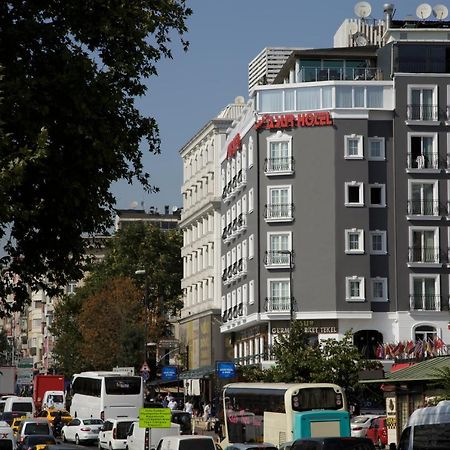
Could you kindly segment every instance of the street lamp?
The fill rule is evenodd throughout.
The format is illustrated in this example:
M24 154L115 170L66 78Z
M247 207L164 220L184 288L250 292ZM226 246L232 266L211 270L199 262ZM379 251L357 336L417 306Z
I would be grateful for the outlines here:
M292 327L292 324L294 320L294 309L295 301L293 295L293 251L291 250L279 250L278 253L282 255L288 255L289 261L289 287L290 299L289 297L290 303L289 302L290 311L290 327Z

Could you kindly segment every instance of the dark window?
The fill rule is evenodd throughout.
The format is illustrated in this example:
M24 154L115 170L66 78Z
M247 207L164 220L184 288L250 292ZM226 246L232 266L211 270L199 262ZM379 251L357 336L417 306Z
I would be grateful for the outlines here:
M25 434L28 435L45 435L50 433L49 424L47 423L28 423L25 428Z
M450 426L449 422L444 424L436 424L415 426L413 430L413 446L414 450L441 450L450 448Z
M399 443L398 450L408 450L409 446L409 442L411 430L411 427L408 427L404 429L401 435L401 438Z
M371 187L370 190L370 194L371 204L374 205L381 205L383 204L382 199L382 188L380 187Z
M213 440L207 440L201 441L198 439L187 439L179 442L179 450L215 450L215 448Z
M103 423L103 421L99 419L86 419L83 421L84 425L102 425Z
M41 433L40 435L30 436L26 436L24 440L24 446L27 447L31 447L35 445L44 444L56 444L54 437Z
M125 422L118 422L116 426L117 431L116 438L117 439L126 439L130 426L133 422L132 421L129 421Z
M295 411L306 411L316 409L338 410L342 408L342 395L335 392L333 388L308 388L306 389L300 389L298 393L292 396L292 406ZM337 400L339 397L339 403Z
M351 203L360 203L360 186L348 186L348 202Z
M353 343L358 349L361 354L365 357L371 359L376 359L376 351L378 344L383 343L383 335L376 330L361 330L354 333L353 338Z
M0 450L13 450L13 443L12 439L1 439L0 442Z
M291 450L321 450L322 446L320 442L308 441L298 441L294 443L294 444L291 448Z
M106 393L110 395L139 395L141 392L141 385L142 381L141 377L107 377L105 379Z
M13 402L11 408L13 411L22 412L32 412L32 404L29 402Z
M97 379L81 377L77 377L74 381L72 386L73 394L78 394L97 397L100 397L101 393L101 379Z

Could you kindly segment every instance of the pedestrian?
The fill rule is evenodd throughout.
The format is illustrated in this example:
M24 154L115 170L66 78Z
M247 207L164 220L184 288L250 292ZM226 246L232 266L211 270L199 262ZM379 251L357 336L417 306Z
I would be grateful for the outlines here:
M184 411L190 413L192 416L193 412L193 405L188 399L185 404L184 407Z
M209 420L211 413L211 406L209 402L207 402L204 407L203 412L203 421L207 422Z
M177 403L176 401L172 396L167 406L172 410L176 410L177 408Z

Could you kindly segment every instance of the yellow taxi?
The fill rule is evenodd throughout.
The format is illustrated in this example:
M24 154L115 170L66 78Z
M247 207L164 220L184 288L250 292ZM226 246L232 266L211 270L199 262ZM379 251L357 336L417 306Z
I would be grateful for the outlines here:
M27 418L26 416L23 416L19 417L13 418L11 425L12 431L13 429L14 436L16 436L19 428L22 421L23 420Z
M50 408L42 411L38 414L38 417L47 418L48 421L53 425L54 420L57 415L61 414L61 422L64 424L69 423L72 419L72 418L69 412L63 409L54 408Z

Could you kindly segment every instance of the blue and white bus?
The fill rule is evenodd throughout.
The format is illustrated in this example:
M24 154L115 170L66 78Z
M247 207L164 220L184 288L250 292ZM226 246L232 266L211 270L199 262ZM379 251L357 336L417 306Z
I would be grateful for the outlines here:
M344 392L339 386L329 383L308 383L296 384L274 383L233 383L225 386L223 390L223 399L225 430L224 446L230 443L255 443L268 442L277 446L296 439L311 437L350 437L350 417Z
M128 417L138 417L139 413L139 409L143 407L144 401L144 387L142 377L138 376L130 376L116 372L82 372L73 376L72 381L72 399L70 409L70 413L73 417L86 418L99 418L103 420L111 418Z

